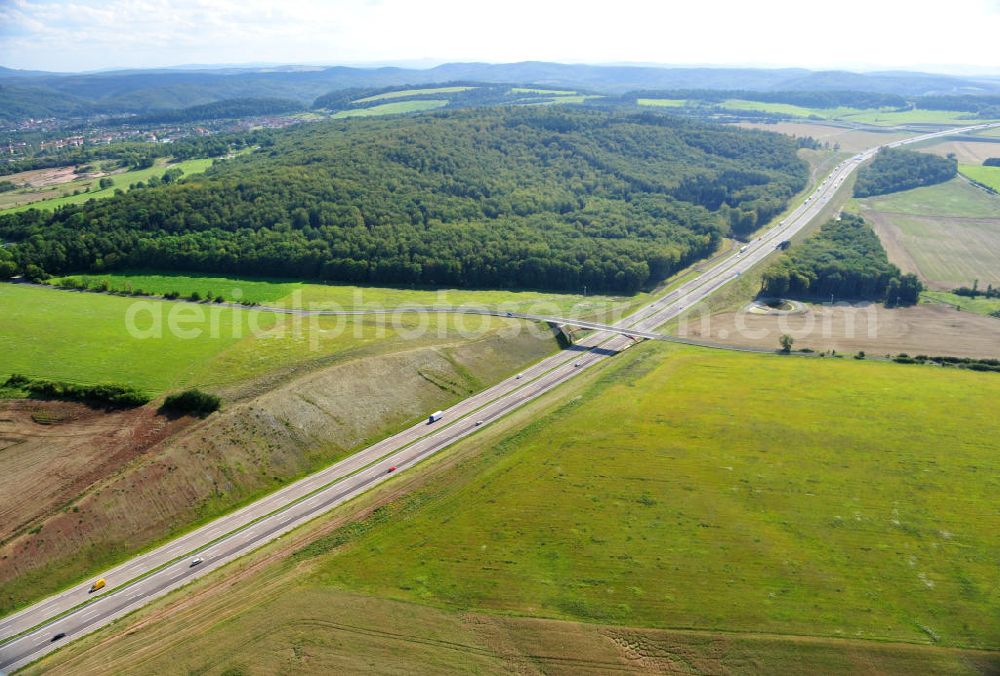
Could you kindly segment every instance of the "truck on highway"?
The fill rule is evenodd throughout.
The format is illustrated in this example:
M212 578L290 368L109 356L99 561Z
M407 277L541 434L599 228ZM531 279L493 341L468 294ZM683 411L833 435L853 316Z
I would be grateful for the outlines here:
M92 584L88 593L92 593L101 589L106 586L106 581L104 578L100 578Z
M443 411L436 411L429 416L428 421L428 425L438 421L443 418Z

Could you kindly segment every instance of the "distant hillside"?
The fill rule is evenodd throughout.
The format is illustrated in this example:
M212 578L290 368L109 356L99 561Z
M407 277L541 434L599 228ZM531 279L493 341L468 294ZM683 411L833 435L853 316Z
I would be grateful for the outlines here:
M816 72L797 69L671 68L629 66L600 66L535 62L505 64L451 63L428 69L333 67L313 69L253 69L122 71L91 74L36 74L24 71L0 70L0 120L15 119L24 114L83 115L98 113L145 113L182 108L236 98L286 98L308 103L332 91L353 88L374 88L457 81L497 83L515 82L616 94L637 90L702 89L817 91L861 91L905 96L971 94L1000 94L1000 81L983 78L967 78L919 73L853 73L841 71Z
M37 277L37 265L51 273L149 267L160 269L314 278L350 282L496 288L508 287L633 292L714 251L721 236L733 229L744 234L774 216L805 183L807 172L790 137L699 123L652 113L624 114L538 106L490 108L398 118L323 122L276 134L255 154L219 163L203 176L47 213L32 211L0 217L0 235L24 272Z

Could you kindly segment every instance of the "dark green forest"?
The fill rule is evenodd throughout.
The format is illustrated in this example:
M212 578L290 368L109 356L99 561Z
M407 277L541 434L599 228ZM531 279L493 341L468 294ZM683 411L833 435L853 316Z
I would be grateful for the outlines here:
M427 114L415 117L324 122L273 134L253 154L218 163L205 174L48 213L34 210L0 217L0 231L20 271L62 273L134 268L280 276L368 283L537 288L634 292L713 252L724 233L748 233L779 211L806 183L807 167L796 155L796 142L780 135L704 124L653 113L624 113L521 107Z
M916 303L923 286L914 274L903 275L895 265L891 264L877 236L861 217L844 213L839 220L832 220L823 225L820 231L780 257L777 262L764 272L761 294L772 297L787 297L861 299L884 301L889 305L907 305Z
M211 103L192 106L176 110L156 112L131 118L123 118L116 121L123 124L135 125L191 122L284 114L304 110L305 106L295 100L278 98L242 98L223 100Z
M854 197L865 197L890 193L944 182L957 176L957 160L898 148L884 148L875 157L869 165L860 168L854 190Z

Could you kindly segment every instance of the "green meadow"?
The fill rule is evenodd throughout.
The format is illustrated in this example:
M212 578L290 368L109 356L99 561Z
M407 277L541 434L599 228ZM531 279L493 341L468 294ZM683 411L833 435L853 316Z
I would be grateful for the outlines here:
M455 451L462 460L360 524L345 527L303 549L299 556L324 558L310 583L460 611L479 611L636 626L900 641L935 645L997 648L1000 643L1000 514L995 507L1000 488L1000 419L993 414L1000 387L996 374L867 361L754 355L648 343L632 349L537 409L533 423L472 437Z
M966 165L964 164L959 167L961 173L971 179L987 186L1000 194L1000 167L990 167L978 165ZM1000 148L997 153L1000 154Z
M455 335L458 330L493 332L510 320L488 317L470 319L438 314L422 319L412 312L388 319L335 317L303 319L270 313L193 303L172 303L159 300L1 284L0 293L0 354L4 355L0 370L0 380L12 373L82 383L115 382L136 386L154 395L170 389L194 386L223 386L256 377L286 367L366 351L388 351L418 347ZM415 333L423 320L427 322L425 333Z
M420 306L469 306L575 317L609 315L615 311L624 312L644 302L649 294L641 293L630 297L564 294L532 291L437 289L417 289L361 286L342 284L324 284L274 279L240 279L214 276L131 273L111 273L98 275L76 275L50 280L54 285L63 279L72 278L92 287L106 281L112 290L129 292L140 290L148 294L161 295L175 291L185 298L196 292L203 298L214 298L220 294L225 300L252 302L263 305L327 310L348 309L375 309Z
M72 204L81 204L92 199L102 199L113 196L116 190L128 191L131 184L147 181L154 176L161 177L168 169L179 168L184 172L184 176L202 173L210 167L213 159L193 159L169 164L159 162L153 167L108 175L113 182L111 187L79 194L55 197L3 209L1 213L15 213L34 208L46 210L53 210L59 207ZM62 185L52 193L61 195L65 192L74 190L77 184L73 182Z
M1000 298L993 298L989 299L981 297L973 298L946 292L926 291L921 294L921 302L932 302L943 303L957 307L963 310L982 315L990 315L996 312L1000 312ZM1000 323L997 328L1000 329Z

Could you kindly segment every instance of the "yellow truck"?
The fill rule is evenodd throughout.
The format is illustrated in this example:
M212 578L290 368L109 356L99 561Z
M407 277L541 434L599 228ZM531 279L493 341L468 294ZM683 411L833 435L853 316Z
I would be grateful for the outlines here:
M106 581L103 577L94 582L90 588L89 593L95 592L105 587Z

